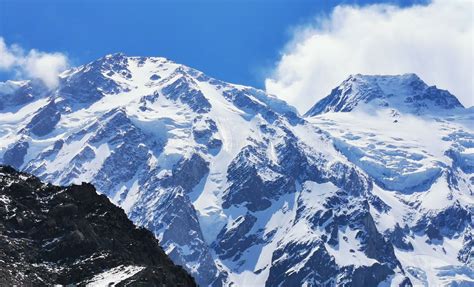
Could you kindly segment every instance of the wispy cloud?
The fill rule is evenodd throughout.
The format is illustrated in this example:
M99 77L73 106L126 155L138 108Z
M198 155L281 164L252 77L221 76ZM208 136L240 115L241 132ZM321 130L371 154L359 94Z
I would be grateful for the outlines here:
M34 50L26 51L17 44L7 45L4 39L0 36L0 71L12 72L21 78L36 79L40 79L48 88L54 88L58 83L59 78L58 77L59 73L63 71L69 67L69 62L67 56L59 52L50 53Z
M271 76L266 79L266 88L268 92L276 94L297 107L303 113L318 100L325 96L346 77L350 74L389 74L416 73L429 84L434 84L455 94L465 106L474 106L474 97L473 68L474 64L473 41L474 26L473 13L473 0L435 0L427 5L419 5L403 8L390 5L352 6L337 6L329 17L319 17L309 25L296 29L293 40L289 43Z

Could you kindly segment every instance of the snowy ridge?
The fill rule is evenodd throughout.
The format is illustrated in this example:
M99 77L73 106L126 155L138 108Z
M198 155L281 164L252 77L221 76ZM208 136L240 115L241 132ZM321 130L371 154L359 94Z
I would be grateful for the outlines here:
M61 85L54 91L29 93L25 101L0 109L0 157L4 163L23 169L53 183L65 184L89 181L121 207L134 222L152 230L175 263L182 265L204 286L279 286L352 284L373 285L472 283L472 233L474 120L472 109L464 109L450 93L425 85L416 75L390 76L353 76L310 110L305 117L300 117L292 106L255 88L231 84L210 78L198 71L162 58L128 57L122 54L114 54L66 72L61 77ZM20 88L0 89L0 97L20 96ZM25 81L21 87L34 85Z
M436 88L436 86L427 86L416 74L407 74L396 76L380 76L362 75L352 75L347 79L338 87L332 90L331 94L324 98L313 106L304 116L313 116L327 112L348 112L354 110L362 110L371 113L381 108L392 108L399 112L410 113L419 115L424 114L429 114L438 115L461 110L464 108L457 98L447 91Z

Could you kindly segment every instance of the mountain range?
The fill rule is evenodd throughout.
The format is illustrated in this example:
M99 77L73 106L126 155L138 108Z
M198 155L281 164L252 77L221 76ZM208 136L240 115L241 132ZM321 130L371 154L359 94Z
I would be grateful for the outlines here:
M466 108L449 92L426 84L415 74L388 76L351 75L303 115L277 97L255 88L220 81L189 67L158 57L132 57L114 54L62 73L58 87L50 90L37 81L7 81L0 84L0 162L32 174L47 182L63 186L88 182L123 210L134 223L151 231L175 264L182 265L201 286L458 286L474 284L473 236L474 136L474 108Z

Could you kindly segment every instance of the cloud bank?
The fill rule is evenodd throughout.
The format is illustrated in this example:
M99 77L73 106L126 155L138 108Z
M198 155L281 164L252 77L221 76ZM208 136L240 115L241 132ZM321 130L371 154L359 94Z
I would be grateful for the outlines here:
M58 77L59 73L69 67L69 62L67 57L61 53L49 53L38 51L34 49L27 52L19 46L14 44L9 46L5 43L4 39L0 36L0 71L11 72L15 73L18 78L40 79L48 88L53 88L57 85L59 80Z
M428 85L436 85L440 88L449 90L466 106L474 106L474 76L473 72L474 60L473 35L474 31L473 8L473 0L435 0L426 6L419 5L403 8L390 5L350 6L337 6L328 17L319 17L310 25L295 29L293 40L289 43L271 76L265 80L266 91L280 97L297 107L300 112L305 112L351 74L392 74L417 73Z

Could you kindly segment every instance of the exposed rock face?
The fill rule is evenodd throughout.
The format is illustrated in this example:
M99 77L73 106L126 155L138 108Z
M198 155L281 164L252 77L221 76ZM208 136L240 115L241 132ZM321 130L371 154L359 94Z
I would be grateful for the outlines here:
M39 98L43 94L48 92L44 85L39 81L8 81L0 83L0 110L7 111L14 111L26 104L31 102Z
M63 284L86 284L105 277L108 273L124 275L120 281L111 281L127 287L131 284L161 286L195 286L194 280L181 267L174 265L161 248L151 232L145 229L134 226L121 209L115 206L103 195L98 195L92 185L86 184L61 187L43 183L37 178L24 173L20 173L7 166L0 166L0 285L5 286L17 285L28 286Z
M33 117L31 121L26 127L27 130L32 132L35 135L39 136L43 136L49 133L54 129L55 125L59 122L61 115L53 100L44 107Z
M130 71L127 68L128 59L122 54L114 54L100 59L76 69L70 70L70 74L66 78L62 79L61 84L56 93L60 97L64 99L67 104L77 104L78 107L86 107L92 103L102 98L105 94L112 93L116 94L129 88L125 85L121 85L109 77L117 76L127 78L131 77Z
M25 156L29 147L29 143L21 140L16 143L10 146L3 156L3 163L18 168L23 164Z

